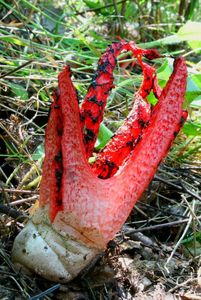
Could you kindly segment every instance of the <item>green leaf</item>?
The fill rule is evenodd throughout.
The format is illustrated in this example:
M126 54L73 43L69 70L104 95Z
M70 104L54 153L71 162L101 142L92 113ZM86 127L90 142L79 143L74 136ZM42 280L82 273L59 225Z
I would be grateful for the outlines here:
M183 131L187 136L196 136L201 135L201 124L193 122L187 122L184 124Z
M161 68L158 68L157 72L158 82L159 80L159 85L163 88L168 80L170 76L172 73L172 68L173 70L172 63L169 59L165 59L167 60L162 64L163 65L159 67Z
M187 79L187 87L185 97L187 99L188 103L190 103L196 99L197 97L201 95L201 74L192 74L194 75L189 75ZM169 60L167 59L163 64L157 71L157 73L159 81L160 86L164 87L165 84L169 78L172 72L172 68L173 69L171 60ZM151 97L150 100L152 100Z
M28 100L29 98L27 90L22 86L18 84L7 82L8 85L11 89L14 94L18 97L20 97L21 100Z
M201 96L198 97L191 102L190 107L194 108L198 108L201 109Z
M100 1L94 1L84 0L84 3L91 9L95 9L100 6L101 6L99 2Z
M195 74L191 76L192 79L201 90L201 74Z
M201 95L201 91L187 91L185 95L186 100L187 98L188 103L192 103L196 98L197 100L197 97Z
M182 244L185 246L188 251L187 250L187 254L191 253L191 255L200 255L201 253L201 232L197 232L192 235L188 237L183 240L182 239ZM197 251L196 252L196 253L193 252Z
M100 126L100 127L97 141L95 145L95 149L98 150L102 149L108 142L111 138L113 136L113 132L106 127L102 122Z
M175 35L168 36L164 38L156 40L149 42L143 43L139 43L136 45L142 48L149 48L160 47L166 45L171 45L180 43L181 41L178 36L177 34L173 34Z
M192 22L190 21L180 28L177 34L181 41L187 41L187 42L192 49L201 48L201 22Z
M151 92L148 96L148 100L150 104L155 105L158 101L158 100L155 96L153 92L151 90Z
M38 161L40 159L44 156L44 144L40 144L36 149L32 156L32 158L34 161Z
M185 97L189 103L193 102L196 99L201 95L201 90L199 86L201 83L199 82L200 78L200 74L196 75L198 74L194 75L192 75L188 76L187 81L187 85Z
M196 41L200 40L201 43L201 22L192 22L190 21L185 24L185 25L180 28L178 32L178 36L181 40L186 41Z
M137 5L131 1L131 2L129 1L126 6L126 10L125 15L126 20L130 21L130 17L131 18L135 15L137 14Z
M201 81L200 83L201 75L199 74L195 74L197 75L192 75L188 76L187 83L187 87L185 97L189 103L193 102L198 97L201 95L201 90L200 85L201 87Z
M172 72L172 65L171 63L167 58L164 63L159 67L157 71L157 75L160 80L165 80L166 82L169 78Z
M198 52L201 53L201 41L189 41L188 43L191 48L197 50L194 52Z
M175 35L171 35L164 38L157 40L159 41L155 41L152 43L156 42L160 45L169 45L176 44L180 43L180 40L177 34L173 34Z
M187 9L184 16L186 18L184 19L190 20L193 16L195 12L196 14L196 8L199 8L199 0L193 0L189 1L187 8Z
M22 39L15 36L16 37L8 36L1 36L0 39L10 43L11 44L15 44L19 46L25 46L29 44L29 42L27 41L22 40Z

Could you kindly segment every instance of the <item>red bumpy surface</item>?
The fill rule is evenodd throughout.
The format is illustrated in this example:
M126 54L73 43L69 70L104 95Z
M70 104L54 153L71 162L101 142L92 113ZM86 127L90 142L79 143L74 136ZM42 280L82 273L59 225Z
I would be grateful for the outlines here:
M98 62L98 68L80 110L75 89L70 78L70 71L67 66L59 75L59 89L55 94L46 131L45 150L45 156L40 193L40 206L49 205L51 222L53 221L58 211L73 212L77 219L84 228L95 228L99 230L107 242L123 224L133 206L154 175L161 160L166 154L176 135L186 119L187 115L182 109L186 84L187 71L183 57L175 60L173 73L162 92L158 85L155 68L142 61L143 56L150 60L161 56L156 50L145 50L137 48L134 43L118 42L109 46ZM135 95L135 101L132 109L124 123L117 131L103 151L98 154L96 162L91 168L86 160L92 154L100 125L102 121L108 95L113 86L113 71L116 65L116 57L123 51L129 51L132 57L136 57L136 64L140 65L144 78L139 90ZM152 89L159 102L152 108L148 102L147 97Z

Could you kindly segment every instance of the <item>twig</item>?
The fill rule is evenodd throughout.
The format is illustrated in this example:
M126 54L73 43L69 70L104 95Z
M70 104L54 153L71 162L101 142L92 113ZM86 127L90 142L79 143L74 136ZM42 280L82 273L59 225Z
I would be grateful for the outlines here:
M10 110L11 111L15 114L21 115L20 116L28 121L29 121L29 118L28 118L22 113L14 109L12 109L12 108L5 105L1 103L0 102L0 106L6 109L6 110ZM43 131L42 128L33 122L32 121L32 125L34 125L39 131ZM5 126L4 129L5 131ZM2 125L2 122L1 123Z
M180 167L178 169L178 167L174 169L177 170L195 170L193 169L197 170L200 170L201 168L200 166L185 166L183 167L184 166Z
M136 209L136 206L137 208L139 204L145 207L149 210L150 210L157 212L161 212L164 216L167 213L166 210L163 209L158 207L155 207L143 202L144 201L137 201L139 202L135 205L134 209ZM175 200L174 202L173 200L166 197L161 194L156 192L155 194L160 197L169 201L174 204L177 204ZM168 217L174 216L178 218L178 217L183 218L184 218L186 217L182 215L177 213L171 213L173 212L169 213L168 212ZM146 216L147 218L147 215Z
M197 194L191 190L189 189L185 186L183 181L181 181L182 189L183 187L184 191L194 197L200 201L201 201L201 197Z
M140 228L136 229L129 228L127 227L125 232L124 233L128 235L139 232L147 231L152 230L160 229L166 227L177 226L181 224L189 222L189 218L184 218L186 219L170 222L162 224L154 225ZM196 218L198 219L196 220L201 220L201 216L200 216Z
M168 265L170 261L174 255L181 242L184 238L189 228L193 218L191 214L190 217L189 216L187 224L180 238L177 242L176 245L175 245L173 250L167 260L164 266L164 267L167 271L169 274Z
M0 187L0 191L17 194L37 194L37 193L36 191L28 190L15 189L1 188Z
M30 298L29 300L36 300L43 299L44 296L48 295L53 292L60 289L60 284L57 284L51 287L45 291L44 291L37 295Z
M175 188L179 190L180 190L184 189L182 187L171 182L166 180L167 179L162 178L157 175L156 176L155 174L154 179L156 179L162 182Z
M1 75L0 74L0 79L5 77L9 75L14 73L19 70L32 63L33 62L33 58L32 60L26 62L20 66L8 72Z
M109 4L102 6L97 7L83 11L79 12L76 12L75 16L76 15L82 15L86 13L96 11L107 8L115 5L112 3L110 4ZM117 1L116 4L120 4L125 2L128 0L120 0L122 1Z
M199 220L193 209L192 209L190 204L187 200L185 196L186 195L181 195L181 197L184 201L188 207L188 208L190 212L193 217L193 219L198 221L199 223L199 225L201 225ZM193 204L194 202L196 200L193 200ZM194 203L193 206L194 208Z
M37 39L40 44L43 44L42 40L38 37L34 31L32 31L32 29L21 19L12 11L9 10L9 6L8 6L4 3L1 2L1 3L6 9L10 11L11 15L13 15L13 16L18 22L23 24L24 28L29 32L27 33L32 33L35 38Z
M169 290L168 292L171 293L178 289L179 288L185 286L185 288L187 284L190 283L191 283L191 286L193 282L197 282L197 278L191 278L187 279L187 280L183 282L178 284ZM193 298L188 298L191 299Z
M182 184L181 185L181 186L175 184L169 181L167 181L167 180L156 175L155 176L154 178L166 184L176 188L177 189L181 191L183 190L184 191L192 196L196 198L200 201L201 201L201 197L197 194L191 190L187 188L184 184L185 183L182 179L180 183Z
M117 4L116 0L113 0L113 4L115 9L115 13L119 23L120 28L120 32L121 36L123 32L122 22L121 21L121 17L119 15L118 11Z
M27 216L23 213L22 212L12 208L6 205L0 204L0 212L1 214L5 214L20 222L23 222L28 219L28 216Z
M34 196L27 198L21 199L14 201L10 202L9 205L12 206L18 205L23 203L33 201L37 199L38 197L38 195L34 195Z

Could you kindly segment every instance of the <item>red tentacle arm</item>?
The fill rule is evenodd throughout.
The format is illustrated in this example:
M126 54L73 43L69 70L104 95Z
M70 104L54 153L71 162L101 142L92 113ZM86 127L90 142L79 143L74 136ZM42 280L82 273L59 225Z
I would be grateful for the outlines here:
M93 79L92 83L89 87L88 91L84 99L81 109L80 117L81 121L82 130L84 134L84 142L86 150L86 155L88 159L92 154L97 137L99 129L100 123L102 122L107 99L109 93L114 86L113 83L114 79L113 74L114 69L116 65L116 59L119 54L123 51L130 51L133 57L136 57L146 77L141 88L139 92L142 97L145 98L145 96L149 94L149 91L152 86L152 74L149 78L148 71L148 67L150 72L154 72L152 68L142 62L142 56L152 59L160 57L160 54L155 50L144 50L137 48L134 42L127 43L123 41L117 43L113 43L107 48L105 52L100 59L98 63L98 68ZM149 86L151 82L151 87Z
M119 229L120 219L123 224L128 216L131 209L147 186L153 177L162 159L166 156L168 151L174 140L176 135L183 124L187 114L182 108L186 86L187 71L184 59L182 57L175 60L173 72L159 99L158 103L153 111L149 125L144 131L140 141L131 154L125 165L119 170L115 176L110 179L111 188L110 192L116 195L113 206L114 210L112 214L113 218L110 225L114 229L113 234ZM111 230L107 236L111 238L112 234Z
M63 117L61 111L61 101L59 95L59 90L53 95L54 101L51 106L48 124L46 129L45 152L45 157L43 165L43 171L41 183L40 188L40 205L51 203L50 210L50 216L51 220L53 220L58 211L63 208L62 204L61 185L62 163L61 164L62 157L61 142L61 138L63 131Z
M47 130L47 134L52 134L53 138L46 137L46 159L44 166L43 177L50 176L47 180L48 188L44 188L44 180L43 178L40 203L40 207L34 214L15 240L12 253L12 258L16 266L21 267L30 272L34 272L52 281L67 282L79 274L100 252L104 250L107 244L121 227L128 216L133 206L153 177L160 162L165 156L184 118L182 107L186 85L187 72L185 62L181 57L175 61L173 73L161 94L158 102L152 112L148 126L143 131L137 145L131 153L126 162L113 177L105 180L97 178L91 169L86 158L80 121L80 113L75 91L70 80L70 75L68 67L59 75L59 87L60 93L59 100L55 99L53 105L60 105L60 112L57 112L57 108L51 112ZM58 181L56 173L57 168L62 171ZM60 122L55 122L62 116L62 125L60 133ZM59 150L62 154L59 158L59 164L56 156ZM51 146L51 150L47 149L48 145Z
M142 56L138 50L137 60L140 66L142 67L144 78L139 90L135 95L135 101L132 109L124 123L116 132L110 141L103 150L103 151L98 154L95 162L92 167L93 170L96 175L101 178L104 179L111 177L117 172L119 168L137 144L141 136L142 132L146 127L148 125L151 113L151 106L148 102L146 98L149 94L153 87L156 91L157 96L161 93L159 86L157 84L155 69L142 61Z
M116 65L116 57L124 50L130 51L129 43L123 42L117 42L119 43L114 43L106 49L105 53L103 54L98 63L98 69L93 78L92 83L89 87L88 91L85 97L82 105L80 114L81 116L81 124L84 136L84 142L86 150L86 154L87 158L90 157L93 151L95 142L96 142L100 124L102 121L105 107L109 92L110 92L113 87L113 82L114 80L113 75L113 71Z

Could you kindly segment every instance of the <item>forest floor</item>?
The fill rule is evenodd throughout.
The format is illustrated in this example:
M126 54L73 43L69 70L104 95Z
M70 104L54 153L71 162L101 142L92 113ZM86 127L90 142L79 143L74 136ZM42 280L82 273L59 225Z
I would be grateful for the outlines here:
M3 6L1 27L2 40L1 49L1 72L0 81L1 85L0 106L0 188L1 192L0 207L0 300L22 299L99 300L128 300L133 299L152 300L201 300L201 280L198 275L198 270L201 264L201 241L200 226L201 198L199 194L201 187L200 140L189 138L182 131L178 136L169 155L159 168L153 180L136 205L121 230L96 263L87 273L83 274L68 284L56 284L43 279L36 275L28 276L14 269L11 259L11 252L14 239L22 229L28 217L29 209L38 198L43 156L44 130L47 123L52 92L57 85L57 74L67 62L73 70L73 79L80 97L82 98L92 77L98 58L112 38L107 35L106 27L97 27L97 32L91 32L95 24L90 25L90 36L84 36L84 29L77 28L71 33L69 29L65 38L62 26L60 33L54 35L49 27L53 26L53 18L43 18L43 27L38 26L39 7L32 19L33 4L29 15L27 8L18 15L16 10ZM142 77L138 74L127 78L128 89L121 79L123 75L117 70L116 81L117 89L111 93L105 115L105 123L113 132L120 125L132 106L133 88L133 80L138 88ZM81 16L73 25L75 27L85 19ZM22 22L23 14L27 17L27 22ZM30 17L32 21L31 26L27 25ZM201 113L198 109L194 114Z
M180 165L172 167L163 164L149 187L133 210L127 221L114 240L110 242L107 249L91 269L68 284L55 284L36 276L27 276L20 272L16 272L10 259L10 254L15 236L23 227L22 221L18 220L16 206L11 205L11 214L15 219L8 216L9 212L1 217L0 273L0 299L64 299L69 300L94 299L155 299L181 299L185 300L192 299L201 299L201 288L198 282L197 270L200 264L200 246L190 233L189 238L185 238L183 233L191 232L191 227L195 216L192 211L190 215L187 201L191 198L200 200L195 190L199 188L201 176L196 166ZM16 192L5 190L4 195L11 197L11 203L21 200L21 211L27 212L33 197L38 197L37 191L21 191L20 198Z

